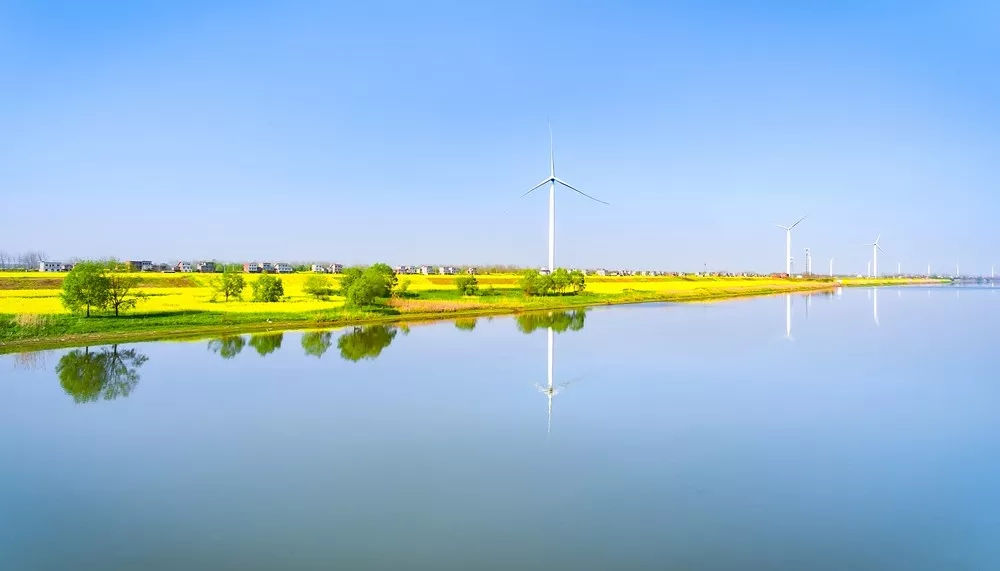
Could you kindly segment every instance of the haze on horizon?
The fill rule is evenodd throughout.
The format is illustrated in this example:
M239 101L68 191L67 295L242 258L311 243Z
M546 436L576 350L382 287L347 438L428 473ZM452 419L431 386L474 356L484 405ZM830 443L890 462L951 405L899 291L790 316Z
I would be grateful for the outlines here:
M308 3L225 2L209 7L196 2L99 3L13 1L0 6L0 242L2 251L44 250L52 259L107 256L164 261L196 258L322 260L360 262L542 265L546 256L546 193L517 197L548 174L548 120L554 127L557 175L612 205L605 208L567 191L557 193L556 262L560 266L777 271L783 268L784 232L774 227L810 215L794 234L793 253L799 270L804 246L812 248L817 273L834 257L837 271L864 272L873 238L882 234L882 270L922 272L930 262L940 272L988 273L991 263L1000 266L998 199L1000 12L988 4L871 3L807 8L794 3L664 6L652 2L580 7L571 3L478 5L385 3L334 7Z

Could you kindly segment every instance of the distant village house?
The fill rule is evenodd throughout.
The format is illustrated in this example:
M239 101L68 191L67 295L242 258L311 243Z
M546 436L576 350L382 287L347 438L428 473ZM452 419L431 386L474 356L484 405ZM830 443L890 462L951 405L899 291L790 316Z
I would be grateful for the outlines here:
M146 260L145 261L129 260L126 265L130 271L152 271L153 267L153 262Z
M71 270L74 265L60 262L46 261L40 261L38 271L43 272L66 272Z

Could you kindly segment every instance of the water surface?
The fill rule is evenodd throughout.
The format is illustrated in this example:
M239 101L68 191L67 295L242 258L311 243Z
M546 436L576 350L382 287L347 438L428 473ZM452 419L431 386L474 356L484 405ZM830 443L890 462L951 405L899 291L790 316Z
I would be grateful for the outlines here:
M705 304L653 304L420 325L234 336L196 342L137 343L0 356L0 569L831 569L992 569L1000 567L1000 452L996 336L1000 297L993 288L848 289L833 295L781 296Z

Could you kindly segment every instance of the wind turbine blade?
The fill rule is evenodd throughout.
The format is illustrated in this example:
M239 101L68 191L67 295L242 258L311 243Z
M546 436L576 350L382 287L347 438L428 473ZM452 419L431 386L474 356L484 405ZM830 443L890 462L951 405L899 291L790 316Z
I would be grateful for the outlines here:
M876 243L875 246L879 251L885 254L886 253L887 253L883 248Z
M520 197L523 197L529 194L535 190L543 186L553 180L552 178L547 178L532 188L521 195Z
M778 224L776 224L776 226L782 229L787 231L790 230L790 227L788 227Z
M804 216L798 220L787 229L791 229L793 228L803 221L808 216Z
M550 137L550 176L554 178L554 149L553 136L551 127L551 123L549 123L548 126Z
M880 239L880 234L879 234L873 244L877 246Z
M553 177L554 181L588 198L595 201L606 205L610 205L609 203L591 196L561 180L561 179Z

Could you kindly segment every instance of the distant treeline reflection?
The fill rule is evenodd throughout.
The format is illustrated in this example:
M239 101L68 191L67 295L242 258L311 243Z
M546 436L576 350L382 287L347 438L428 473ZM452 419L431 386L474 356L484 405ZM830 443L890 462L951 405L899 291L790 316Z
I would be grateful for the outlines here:
M383 349L392 343L400 328L395 326L380 325L357 326L340 335L336 342L341 358L354 362L364 359L375 359L380 355ZM224 359L231 359L238 355L248 344L255 349L260 356L266 356L276 351L281 347L284 337L283 333L250 334L249 341L242 335L224 336L208 341L208 349ZM320 358L333 346L333 331L310 331L302 334L301 345L305 355Z
M138 369L148 360L147 356L132 349L119 349L116 344L108 348L92 351L88 347L70 351L61 357L56 367L56 371L62 387L77 403L92 402L99 399L110 400L128 396L139 381Z
M522 333L529 334L538 329L545 329L552 328L554 332L561 333L568 330L575 331L581 330L584 326L586 311L581 309L580 310L522 314L516 317L517 327Z

